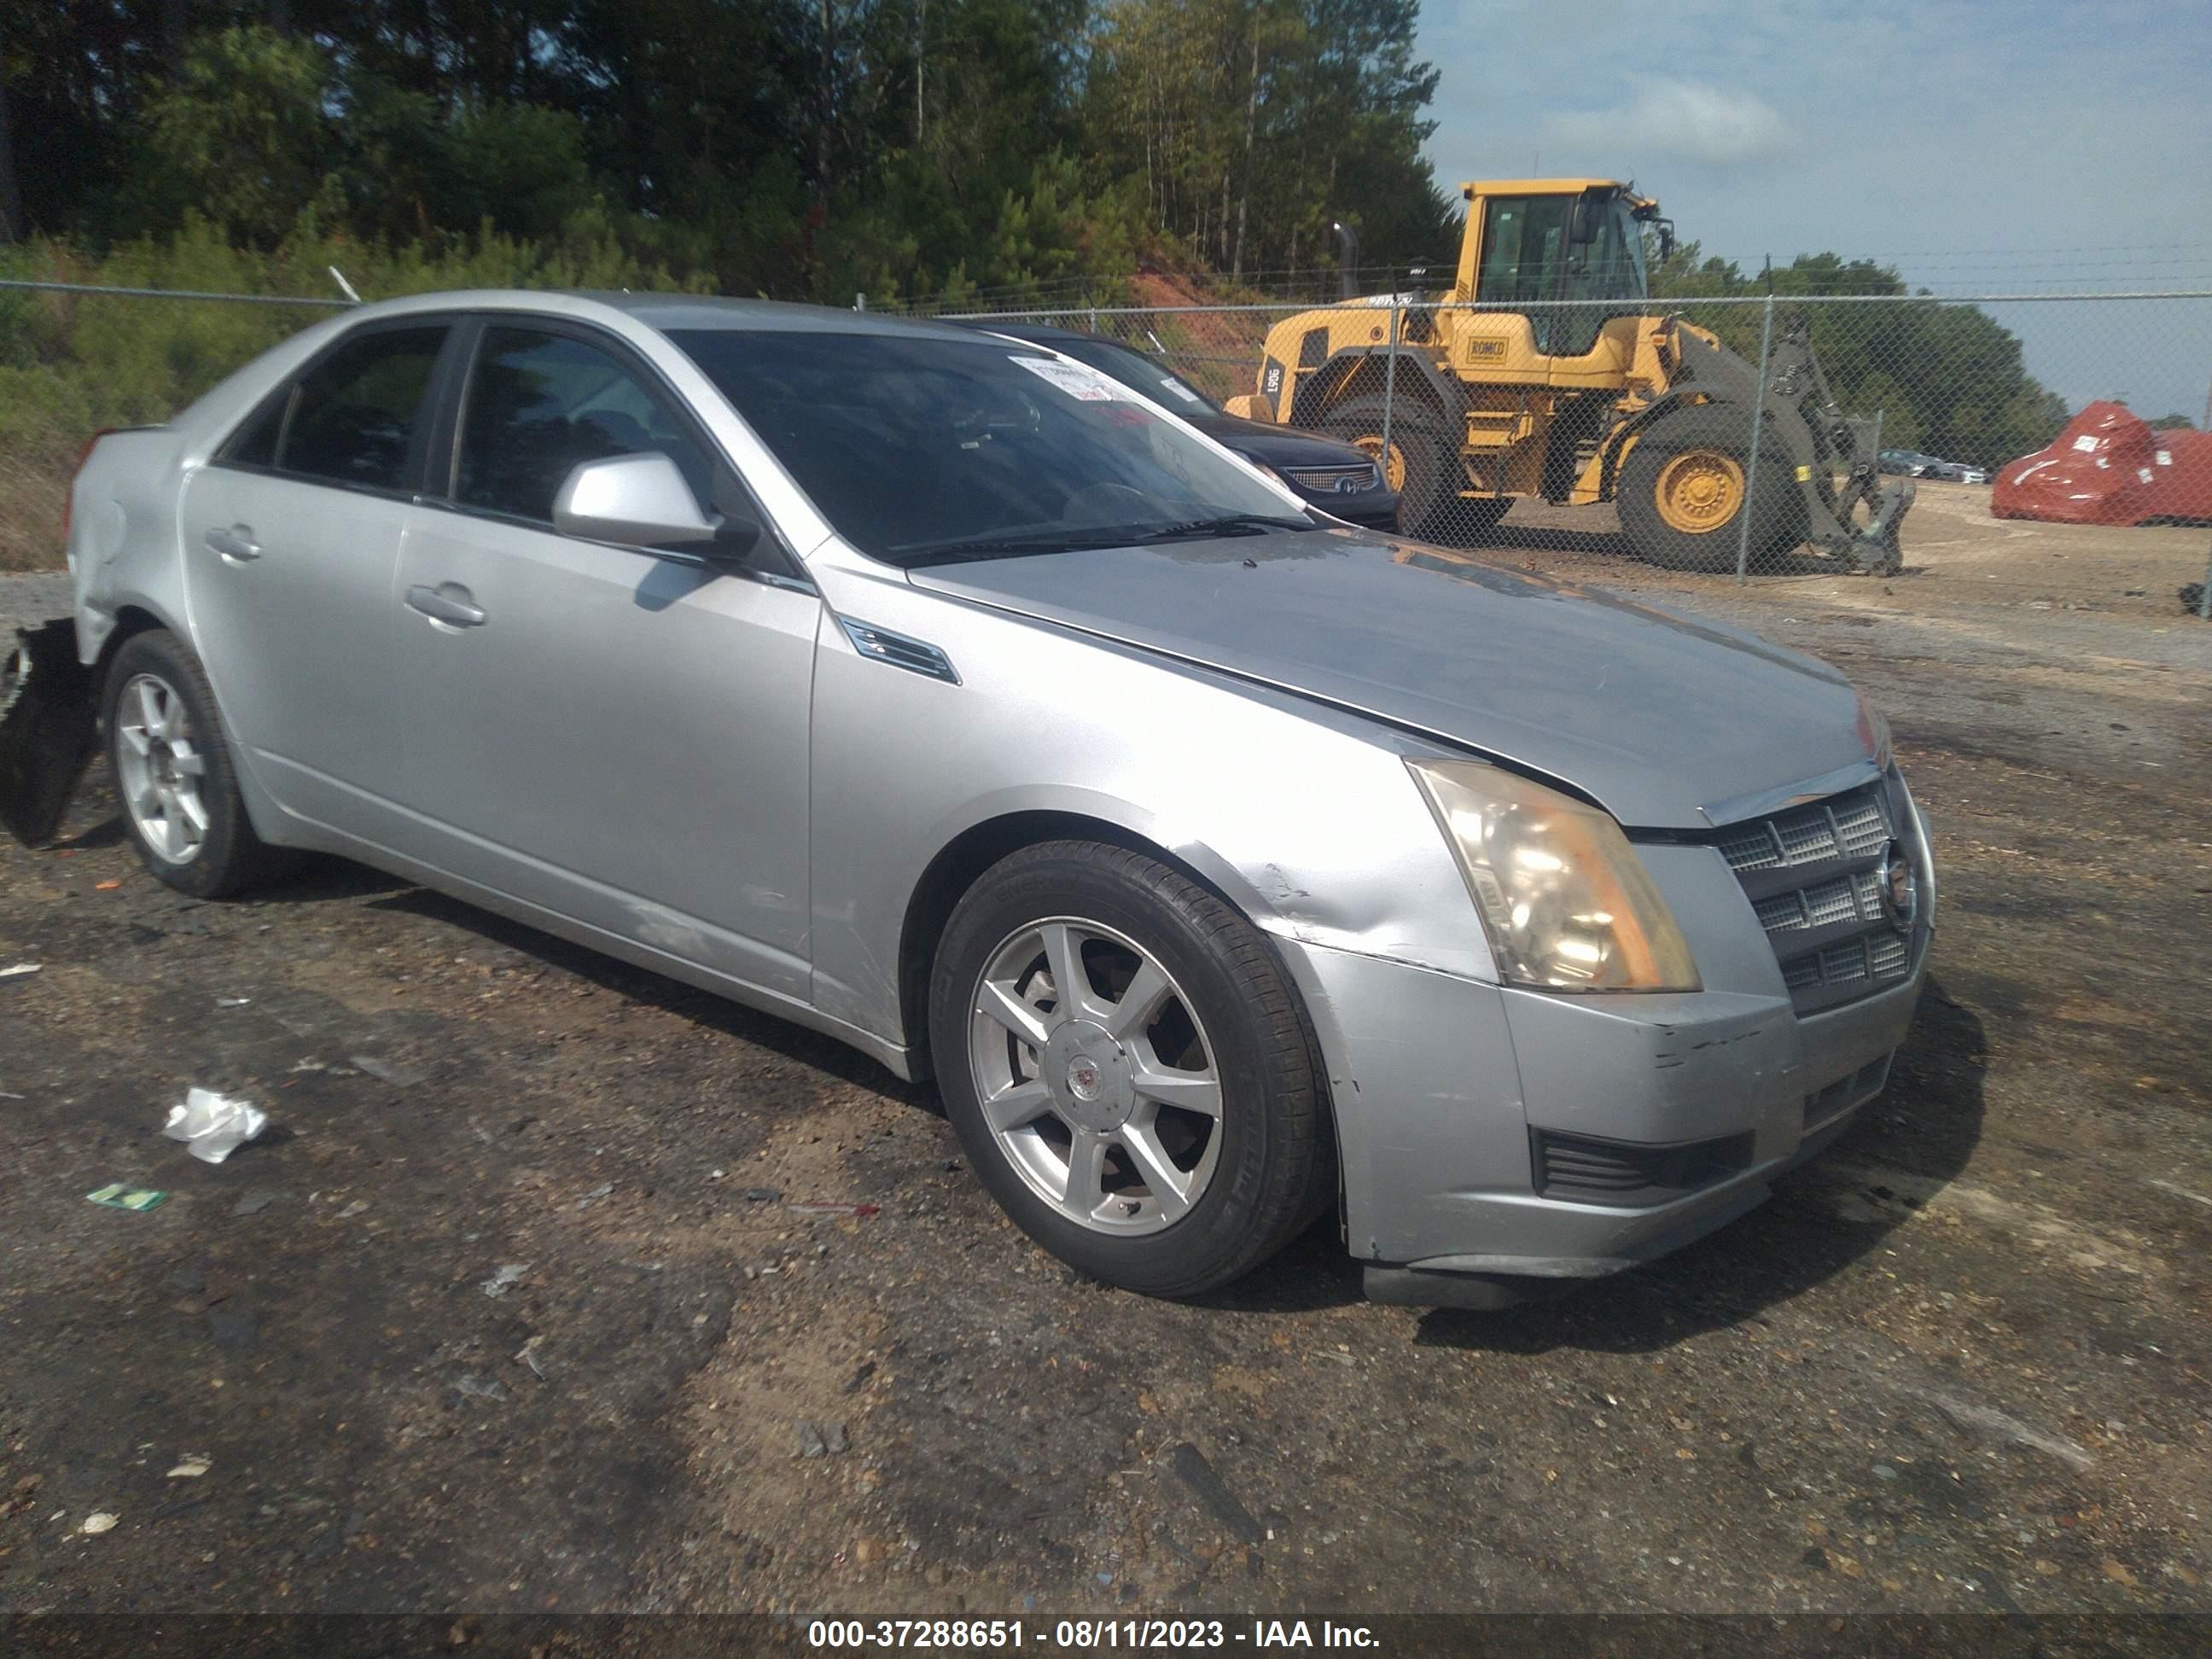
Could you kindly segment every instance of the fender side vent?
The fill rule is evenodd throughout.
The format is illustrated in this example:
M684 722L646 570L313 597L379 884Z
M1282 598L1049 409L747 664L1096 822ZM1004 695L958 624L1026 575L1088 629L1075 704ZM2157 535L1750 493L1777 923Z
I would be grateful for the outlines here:
M861 656L957 685L962 681L944 651L929 643L841 616L838 620L844 632Z
M1546 1196L1593 1204L1634 1207L1663 1203L1718 1182L1750 1167L1753 1137L1748 1133L1699 1141L1664 1145L1626 1142L1535 1129L1531 1130L1535 1190Z

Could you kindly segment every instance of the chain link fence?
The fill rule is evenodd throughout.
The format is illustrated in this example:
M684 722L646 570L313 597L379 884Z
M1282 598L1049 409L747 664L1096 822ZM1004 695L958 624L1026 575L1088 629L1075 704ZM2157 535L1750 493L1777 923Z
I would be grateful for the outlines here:
M1127 348L1128 373L1170 372L1225 413L1339 440L1366 453L1400 495L1402 533L1583 579L1676 579L1694 585L1778 578L1873 578L1957 601L2161 616L2212 611L2206 578L2212 534L2212 410L2185 412L2212 381L2212 292L2083 296L1691 298L1501 307L1455 304L1410 289L1364 298L1295 303L970 312L972 326L1048 326ZM313 296L216 295L0 282L0 570L56 568L68 482L84 443L99 428L161 420L276 340L347 302Z
M1896 579L1991 604L2173 615L2181 603L2202 613L2212 533L2212 434L2179 408L2212 383L2212 293L2066 296L1765 296L1511 307L1457 305L1407 292L1313 305L1073 308L969 316L979 326L1052 327L1116 343L1171 371L1230 413L1339 439L1367 453L1401 494L1401 531L1449 547L1498 550L1577 575L1665 571L1719 580L1819 576Z

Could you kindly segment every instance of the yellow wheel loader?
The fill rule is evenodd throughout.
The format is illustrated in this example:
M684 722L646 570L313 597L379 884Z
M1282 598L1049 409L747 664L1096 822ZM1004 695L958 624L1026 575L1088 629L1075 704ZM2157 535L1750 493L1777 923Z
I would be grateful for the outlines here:
M1571 505L1613 501L1624 537L1644 559L1674 569L1734 570L1741 544L1753 568L1804 545L1850 569L1886 574L1899 567L1899 526L1913 498L1911 485L1881 481L1871 434L1839 410L1811 350L1806 324L1777 318L1760 398L1759 371L1706 330L1650 307L1642 230L1650 224L1665 248L1673 234L1656 203L1611 179L1558 179L1466 183L1466 230L1450 291L1354 298L1280 320L1267 334L1257 392L1230 401L1231 413L1326 431L1375 454L1401 499L1401 522L1411 534L1447 535L1487 531L1522 496ZM1753 489L1752 429L1756 405L1761 430Z

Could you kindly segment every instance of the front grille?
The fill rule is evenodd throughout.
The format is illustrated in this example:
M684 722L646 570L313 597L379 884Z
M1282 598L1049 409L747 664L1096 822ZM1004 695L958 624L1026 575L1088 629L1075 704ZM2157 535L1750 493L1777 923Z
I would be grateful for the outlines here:
M1534 1128L1531 1131L1535 1190L1545 1195L1595 1204L1634 1206L1661 1203L1712 1184L1749 1167L1754 1138L1748 1133L1700 1141L1665 1145L1626 1142Z
M1721 849L1737 872L1796 867L1806 864L1877 855L1893 836L1878 792L1872 788L1731 829L1723 835Z
M1902 809L1885 781L1723 830L1717 844L1743 886L1780 963L1783 980L1799 1013L1816 1012L1872 994L1909 975L1914 944L1911 924L1900 925L1886 902L1881 871L1887 853L1896 839Z
M1335 492L1347 481L1353 490L1371 489L1378 481L1378 473L1372 465L1342 465L1312 468L1286 468L1284 474L1292 483L1303 489L1321 492Z

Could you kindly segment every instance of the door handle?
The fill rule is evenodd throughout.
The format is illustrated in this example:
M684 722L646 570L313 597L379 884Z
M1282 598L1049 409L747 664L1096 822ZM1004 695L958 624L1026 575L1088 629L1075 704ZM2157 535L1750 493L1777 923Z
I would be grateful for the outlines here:
M434 588L424 584L410 586L405 596L405 605L428 617L455 627L481 626L486 621L486 612L474 603L469 590L459 584L448 582Z
M204 539L207 546L228 560L241 562L258 559L264 550L253 537L251 527L241 523L227 527L214 527L206 532Z

